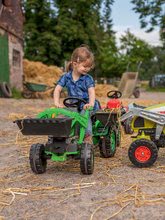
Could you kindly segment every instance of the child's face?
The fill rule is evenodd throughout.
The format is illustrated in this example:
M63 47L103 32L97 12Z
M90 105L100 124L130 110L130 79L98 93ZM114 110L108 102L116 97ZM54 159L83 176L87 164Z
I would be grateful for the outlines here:
M77 62L73 62L73 67L74 71L78 73L79 74L83 74L84 75L90 71L92 67L90 60L86 60L86 61L78 63Z

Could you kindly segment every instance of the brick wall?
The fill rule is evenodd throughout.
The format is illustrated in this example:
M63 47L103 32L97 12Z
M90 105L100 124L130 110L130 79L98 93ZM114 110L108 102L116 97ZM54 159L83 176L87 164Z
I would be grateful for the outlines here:
M14 36L10 34L9 35L9 56L10 74L10 83L11 87L14 87L22 90L23 82L23 53L22 42L20 42L20 40Z

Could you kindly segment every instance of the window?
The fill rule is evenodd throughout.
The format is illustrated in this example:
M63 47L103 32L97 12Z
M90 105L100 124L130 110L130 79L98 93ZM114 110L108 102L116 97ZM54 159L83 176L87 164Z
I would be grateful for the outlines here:
M16 67L20 67L21 63L21 58L20 51L13 49L13 66Z

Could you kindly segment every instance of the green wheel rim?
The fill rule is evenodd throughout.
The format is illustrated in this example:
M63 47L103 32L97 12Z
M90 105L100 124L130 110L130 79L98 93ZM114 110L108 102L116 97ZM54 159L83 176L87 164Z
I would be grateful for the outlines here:
M115 132L113 131L112 130L110 138L111 146L110 146L112 151L114 152L116 147L116 141Z

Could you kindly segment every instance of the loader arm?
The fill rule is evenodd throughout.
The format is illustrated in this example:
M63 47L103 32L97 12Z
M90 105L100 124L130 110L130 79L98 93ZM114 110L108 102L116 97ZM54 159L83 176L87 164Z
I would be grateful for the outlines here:
M159 113L157 113L147 110L137 107L131 107L134 105L131 105L128 112L122 116L121 116L120 120L123 121L131 117L133 117L138 116L151 121L156 123L156 130L155 139L157 140L159 139L165 125L165 115L163 115Z

